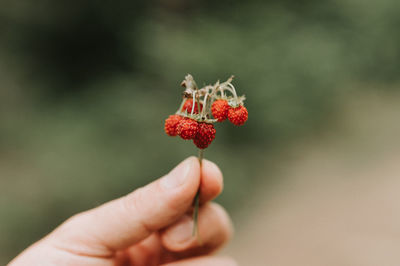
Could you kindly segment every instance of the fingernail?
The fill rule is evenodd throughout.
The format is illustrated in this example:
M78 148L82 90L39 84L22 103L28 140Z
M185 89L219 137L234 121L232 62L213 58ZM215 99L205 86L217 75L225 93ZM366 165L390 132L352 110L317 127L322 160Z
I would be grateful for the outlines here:
M177 166L168 174L162 178L160 182L162 186L163 186L168 189L176 188L185 183L193 164L193 162L191 159L187 159L181 163Z
M168 230L168 235L169 239L175 243L180 244L187 242L193 239L192 234L192 232L194 224L192 218L186 215L187 216L184 216L180 222Z

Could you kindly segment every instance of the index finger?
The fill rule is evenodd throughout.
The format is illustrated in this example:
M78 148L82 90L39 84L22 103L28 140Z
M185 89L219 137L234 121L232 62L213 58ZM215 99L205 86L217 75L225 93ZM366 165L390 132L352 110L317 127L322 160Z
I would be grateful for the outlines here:
M130 246L146 238L153 232L163 228L173 223L183 215L191 208L194 197L199 187L200 181L200 167L198 159L190 157L179 165L167 175L121 198L111 201L91 210L76 215L67 221L53 232L48 238L56 245L61 245L61 247L68 250L73 249L79 249L77 252L84 250L84 253L97 256L109 255L116 251Z
M207 160L203 160L201 169L198 159L191 157L179 165L166 176L119 199L114 200L96 208L77 215L70 219L48 237L67 249L84 249L86 254L101 255L125 248L142 240L153 232L166 227L176 221L190 209L195 195L199 188L201 192L200 197L203 203L216 197L222 191L222 173L215 164ZM91 249L97 247L96 251Z

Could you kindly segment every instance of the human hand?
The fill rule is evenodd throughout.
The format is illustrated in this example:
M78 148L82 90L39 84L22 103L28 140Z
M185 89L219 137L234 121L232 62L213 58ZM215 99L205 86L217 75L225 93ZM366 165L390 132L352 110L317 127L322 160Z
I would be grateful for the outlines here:
M140 188L121 198L111 201L91 210L73 216L44 238L34 244L10 262L9 266L28 265L85 265L110 266L121 265L148 266L157 265L180 266L212 265L225 266L237 265L232 259L216 257L209 255L227 242L232 233L231 221L223 208L214 203L208 203L222 191L223 184L222 175L218 167L209 161L203 159L201 169L197 158L191 157L181 163L168 174L144 187ZM200 191L199 232L202 242L202 246L192 234L193 222L190 214L194 197L200 187Z

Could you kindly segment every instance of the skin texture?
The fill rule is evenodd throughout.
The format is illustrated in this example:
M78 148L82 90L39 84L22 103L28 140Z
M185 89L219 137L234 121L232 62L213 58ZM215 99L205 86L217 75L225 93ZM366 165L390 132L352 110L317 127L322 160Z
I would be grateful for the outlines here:
M212 162L204 160L201 168L197 158L191 157L181 163L165 176L121 198L113 200L98 207L73 216L62 224L46 237L35 243L10 262L9 266L28 265L86 265L109 266L127 265L142 266L162 265L175 266L215 265L224 266L238 265L230 258L224 258L212 256L214 252L230 239L233 231L229 217L222 207L210 201L222 192L223 184L223 177L218 167ZM199 187L201 192L200 198L201 206L199 216L199 232L202 244L192 237L193 220L191 218L192 202Z

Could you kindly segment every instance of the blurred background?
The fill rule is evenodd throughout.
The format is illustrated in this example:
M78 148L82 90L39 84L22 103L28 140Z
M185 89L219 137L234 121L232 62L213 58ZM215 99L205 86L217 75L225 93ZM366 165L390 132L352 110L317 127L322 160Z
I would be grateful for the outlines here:
M31 243L41 238L69 216L125 194L163 175L186 157L197 153L194 144L166 136L163 129L164 119L178 108L182 88L178 85L187 73L191 73L200 86L235 75L234 84L240 94L246 94L250 117L245 126L238 128L228 123L218 124L216 141L205 151L205 157L217 163L225 175L225 190L218 200L233 215L237 236L224 252L233 256L243 265L399 265L400 226L399 205L400 114L399 72L400 66L400 2L396 0L301 0L198 1L170 0L132 1L2 0L0 4L0 264L5 264Z

